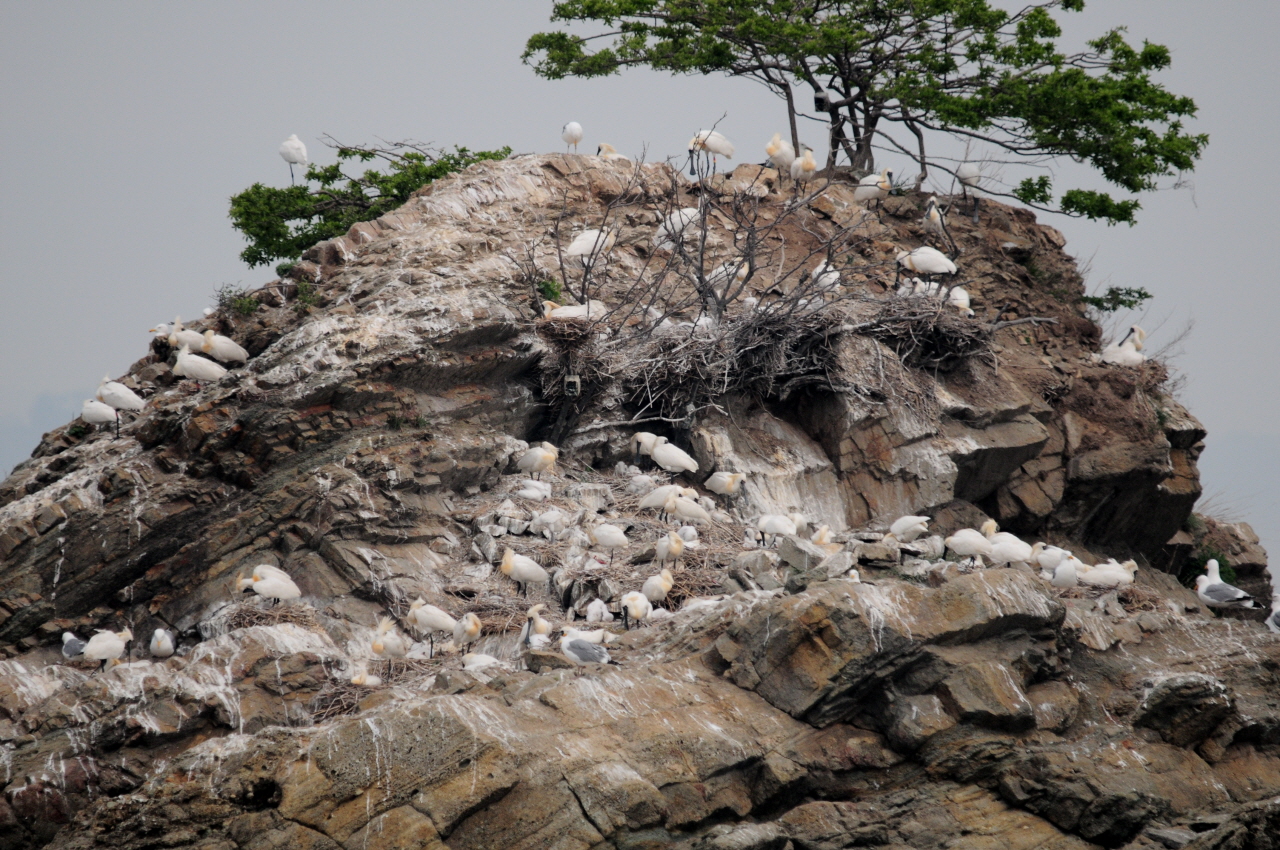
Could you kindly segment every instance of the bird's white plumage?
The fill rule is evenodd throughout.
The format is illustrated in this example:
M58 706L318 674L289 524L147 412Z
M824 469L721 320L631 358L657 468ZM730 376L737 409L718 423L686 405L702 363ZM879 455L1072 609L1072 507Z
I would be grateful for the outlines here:
M101 424L115 422L117 415L116 410L109 405L94 399L88 399L83 402L80 416L83 421L89 424Z
M854 199L859 202L882 201L887 198L892 188L892 171L886 168L879 174L869 174L863 177L854 191Z
M584 136L584 132L582 127L578 122L570 121L563 126L562 130L561 137L567 146L572 145L576 151L578 145L582 140Z
M992 552L992 544L982 532L966 528L957 531L944 540L946 547L956 554L970 559L976 563L980 563L980 558L984 556L990 556Z
M630 159L626 155L619 153L613 145L606 143L601 143L598 147L597 156L607 162L622 162L629 163Z
M175 651L175 642L173 634L167 630L160 628L155 629L151 638L149 647L150 651L153 656L163 658L172 656Z
M456 621L453 631L453 644L459 649L478 640L481 636L482 624L478 616L469 611Z
M790 164L790 175L796 183L806 183L812 180L817 174L818 166L811 149L805 147L801 155Z
M185 344L179 351L176 364L173 370L175 374L189 378L196 381L218 381L227 374L227 370L222 366L210 360L191 353L190 349Z
M666 471L676 473L685 472L696 473L698 469L698 464L689 454L669 443L665 437L657 437L650 453L654 461Z
M927 533L930 516L905 515L894 521L890 526L889 533L897 540L903 542L910 542Z
M617 231L595 228L582 231L576 235L564 252L566 257L579 258L584 264L605 254L615 245L617 235Z
M745 473L733 473L725 471L717 471L710 476L704 484L707 489L720 495L732 496L741 492L746 477Z
M957 273L958 268L954 262L940 251L930 246L922 246L909 251L900 252L897 256L897 263L904 268L916 274L932 275Z
M789 175L791 167L796 159L796 152L791 143L782 139L780 133L775 133L765 149L766 153L770 160L782 175Z
M653 610L653 606L642 592L632 591L623 595L620 601L620 606L624 616L624 625L628 625L632 621L639 623L648 619Z
M285 161L291 165L305 165L308 161L306 148L304 143L300 140L296 134L292 134L279 146L279 154Z
M731 159L734 153L734 146L723 134L713 130L700 130L691 140L688 147L690 152L705 151Z
M204 331L203 342L200 349L203 353L208 354L221 362L247 362L249 356L247 351L230 338L216 333L211 329Z
M96 394L97 399L115 410L142 410L145 406L145 401L132 390L120 383L110 380L108 375L103 377Z
M956 171L956 176L963 185L969 187L976 187L980 184L982 177L981 167L976 163L970 162L964 162L959 165Z
M592 623L611 622L614 618L607 605L603 600L596 598L589 603L586 610L586 619L588 623Z
M126 629L120 632L112 632L100 629L85 645L82 655L84 659L94 661L108 661L118 659L125 651L127 642L133 639L132 630Z

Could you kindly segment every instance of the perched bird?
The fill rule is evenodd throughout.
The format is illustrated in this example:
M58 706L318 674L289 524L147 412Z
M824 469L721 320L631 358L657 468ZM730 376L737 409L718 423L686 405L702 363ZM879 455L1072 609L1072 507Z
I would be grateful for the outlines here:
M537 477L546 471L554 471L554 465L558 457L558 449L549 443L544 442L541 446L534 446L527 450L517 461L517 468L523 472Z
M769 159L782 176L788 176L793 162L796 160L796 152L791 143L782 139L780 133L775 133L765 149L767 155Z
M1252 596L1238 588L1220 581L1215 583L1210 575L1202 575L1196 578L1196 587L1197 595L1207 606L1223 608L1254 608L1254 600Z
M947 548L956 554L969 559L970 566L982 565L982 556L990 556L992 552L992 544L982 532L965 528L957 531L944 541Z
M174 321L167 338L170 348L177 349L185 345L196 351L200 350L204 342L204 336L198 331L185 329L179 315Z
M685 546L685 540L677 532L670 532L655 543L655 558L661 565L669 561L676 564L682 556ZM650 598L652 602L660 601Z
M967 189L979 187L982 177L981 167L976 163L970 162L964 162L959 165L956 172L956 176L962 185L962 196L967 200ZM976 224L978 220L977 214L978 199L976 193L973 202L973 219Z
M211 329L204 331L203 342L200 348L202 352L209 355L222 362L237 362L246 363L249 357L248 352L231 339L225 336L217 334Z
M782 534L791 535L797 534L797 525L789 516L770 514L764 514L757 518L754 525L756 534L759 540L763 545L766 535L770 535L770 545L776 544L778 535Z
M62 654L69 659L78 657L82 655L87 643L71 632L64 632L62 635Z
M1069 557L1061 560L1054 568L1050 582L1053 587L1062 588L1075 587L1078 583L1078 574L1075 566L1076 559Z
M879 174L869 174L863 177L854 191L854 200L868 204L872 201L882 202L889 194L893 187L893 172L886 168Z
M1136 562L1130 560L1121 564L1113 560L1105 563L1095 565L1084 571L1076 567L1077 578L1079 582L1095 586L1108 587L1119 587L1131 584L1134 580L1138 568ZM1075 566L1076 562L1072 559L1067 559Z
M600 318L608 314L609 310L606 304L598 300L589 299L586 305L560 305L550 301L543 302L544 317L554 319L591 319Z
M638 505L639 509L663 509L671 495L682 496L696 498L697 494L692 488L683 487L677 484L670 484L656 487L642 497Z
M687 472L694 473L698 472L698 464L692 457L678 447L671 445L665 437L658 437L654 442L651 452L651 456L655 463L666 471L674 473Z
M1265 623L1270 630L1274 632L1280 633L1280 595L1273 596L1270 616L1266 619Z
M953 253L959 252L948 230L944 213L936 197L931 195L926 202L925 212L921 223L926 231L933 233L947 240Z
M909 251L902 251L897 255L896 260L900 272L905 269L915 274L920 274L928 276L957 273L958 268L954 262L944 254L931 246L922 246Z
M688 149L690 164L690 174L697 176L696 161L697 154L704 152L711 154L713 172L715 167L717 156L724 156L731 160L734 153L734 146L727 138L717 131L711 130L700 130L689 142Z
M427 634L429 641L429 656L433 656L434 650L434 634L439 631L451 632L457 624L456 620L443 609L426 603L420 596L410 606L407 618L411 625L420 632Z
M469 612L458 619L453 630L453 641L455 648L460 649L480 639L482 627L482 622L476 614Z
M630 163L630 159L627 156L620 153L611 144L605 143L601 143L598 147L597 156L608 162L621 162Z
M529 608L526 614L526 620L521 630L518 643L522 645L532 642L531 639L536 636L548 636L552 630L552 624L540 615L546 609L546 605L540 603Z
M659 250L674 251L679 244L695 236L695 231L690 230L690 225L697 221L701 214L699 208L680 208L666 215L660 224L654 238L655 245Z
M1118 343L1114 343L1105 347L1099 355L1095 355L1095 361L1110 365L1131 366L1139 366L1147 360L1146 356L1140 353L1144 346L1145 339L1147 335L1143 329L1135 325L1130 328L1128 334Z
M566 152L571 145L576 153L578 144L582 141L584 134L582 126L577 122L572 121L565 124L562 129L561 138L566 144Z
M892 537L895 541L910 542L927 533L930 517L924 516L906 515L899 518L892 523L886 538Z
M294 183L293 165L306 165L308 161L306 147L296 134L293 134L280 144L279 155L289 164L292 184Z
M119 425L118 412L110 406L95 399L88 399L83 402L80 417L86 424L95 425L114 422L116 426L116 436L119 437Z
M491 655L480 653L467 653L462 656L463 665L463 669L469 671L478 670L501 663L498 659Z
M562 635L560 641L561 653L577 664L597 663L604 664L612 663L608 651L602 646L582 639L575 629L566 629Z
M638 624L648 619L653 610L653 606L642 592L632 591L623 595L620 601L621 612L625 629L631 629L630 623L633 621Z
M350 682L355 685L370 688L380 687L382 684L382 679L376 675L370 674L365 671L361 671L351 677Z
M154 629L149 648L152 655L156 657L165 658L172 656L175 651L175 642L173 634L169 631L161 628Z
M630 542L624 530L612 524L600 523L590 530L590 538L594 544L608 550L610 554L610 565L612 565L614 555L617 549L625 548Z
M994 519L989 519L982 525L981 530L991 544L990 559L994 565L1012 564L1019 563L1029 564L1032 560L1033 547L1023 541L1015 535L998 531L998 525Z
M176 364L173 369L174 374L190 378L198 383L202 381L218 381L227 374L227 369L211 360L192 354L188 346L183 345L179 352Z
M693 500L682 495L671 494L668 498L663 508L663 514L669 519L673 518L679 522L688 523L694 522L698 523L711 522L711 515L707 509Z
M582 265L589 265L604 255L614 246L617 236L617 231L612 229L604 230L596 228L582 231L574 238L564 252L565 257L577 258Z
M641 592L651 604L655 605L663 601L674 584L673 576L669 569L664 568L659 574L648 577L642 587ZM668 540L673 537L679 540L677 535L669 535Z
M798 191L800 184L810 182L817 174L818 167L811 148L805 145L802 155L793 161L790 167L790 175Z
M614 618L607 605L603 600L596 598L588 604L586 612L586 619L588 623L594 623L611 622Z
M100 669L104 669L112 662L116 661L124 654L127 643L133 639L132 631L127 628L120 632L112 632L104 630L98 630L94 636L86 643L81 654L85 660L98 661L102 662Z
M747 476L743 473L733 473L725 471L717 471L710 476L704 484L707 489L714 493L728 497L733 497L739 495L743 492L743 485Z
M813 269L810 276L813 283L820 288L829 288L839 284L841 280L840 274L836 267L831 264L827 260L823 260Z
M633 458L633 462L638 463L642 456L651 456L653 448L658 438L655 434L648 432L641 431L633 434L630 443Z
M372 651L378 658L402 658L407 654L408 648L407 641L395 629L395 622L389 617L383 617L380 621L372 645Z
M250 576L237 578L237 590L241 592L253 591L262 598L271 599L273 606L283 600L301 598L301 591L288 575L277 568L267 565L257 565Z
M967 291L962 287L956 286L951 288L948 294L948 305L958 311L963 316L968 317L972 317L976 314L971 308L970 296Z
M545 585L549 580L549 575L538 563L529 557L517 554L512 548L506 547L500 566L501 573L515 582L519 591L523 595L527 595L528 584L532 583Z
M145 401L132 390L120 383L110 380L109 376L104 376L96 393L97 400L116 410L142 410L145 406Z

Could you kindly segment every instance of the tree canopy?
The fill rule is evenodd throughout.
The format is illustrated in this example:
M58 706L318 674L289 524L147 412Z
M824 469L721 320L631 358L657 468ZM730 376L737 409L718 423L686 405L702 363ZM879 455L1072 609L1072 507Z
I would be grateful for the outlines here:
M605 76L636 65L679 73L720 73L762 82L786 102L793 143L799 145L796 116L806 116L799 93L813 99L814 113L825 122L831 147L829 166L842 156L857 171L873 169L875 146L896 149L919 163L918 186L927 176L926 133L937 130L987 146L1014 161L1040 162L1061 155L1088 164L1114 186L1134 194L1156 188L1156 179L1192 169L1209 137L1186 132L1181 121L1197 112L1193 100L1167 92L1151 75L1170 66L1170 50L1158 44L1129 45L1122 28L1106 32L1077 53L1061 53L1056 42L1062 32L1052 13L1082 11L1083 0L1040 1L1009 13L984 0L565 0L553 4L551 21L572 24L575 30L537 33L529 38L522 58L546 78ZM1133 222L1140 202L1089 189L1067 188L1056 199L1049 176L1024 179L1010 194L1032 206L1111 222ZM582 22L603 26L601 33L578 35Z
M307 167L306 184L280 188L257 183L230 199L230 216L234 227L242 232L249 243L239 256L251 267L268 264L273 260L297 260L310 245L343 234L355 223L376 218L402 205L421 186L483 160L504 160L512 149L472 152L461 146L451 152L437 151L412 143L397 143L384 147L345 146L334 142L338 162L325 166L313 163ZM376 159L386 162L386 172L369 169L358 175L349 175L342 170L347 161L369 162Z

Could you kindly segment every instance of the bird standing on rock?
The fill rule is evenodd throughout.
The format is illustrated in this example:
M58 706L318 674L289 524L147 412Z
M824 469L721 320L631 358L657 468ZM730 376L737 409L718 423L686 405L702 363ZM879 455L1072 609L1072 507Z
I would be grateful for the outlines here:
M558 456L558 450L552 444L544 442L541 446L534 446L527 450L517 461L517 468L526 474L531 475L540 480L540 475L546 471L554 471L554 466Z
M199 350L223 362L237 362L246 363L249 357L247 351L240 346L233 340L228 337L217 334L211 329L204 331L203 342Z
M516 553L509 546L505 550L500 566L501 573L516 583L518 591L523 595L527 595L528 585L532 583L546 585L550 577L544 568L531 558Z
M625 548L630 542L622 529L612 524L600 523L590 530L590 537L594 545L607 549L610 555L609 565L611 566L617 549Z
M652 605L657 605L663 601L674 585L674 579L670 570L665 568L658 574L647 578L642 587L641 592Z
M438 631L451 632L456 624L456 620L444 610L436 606L428 604L420 597L411 604L407 617L410 623L419 631L427 634L429 641L429 657L434 655L434 634Z
M681 472L697 473L698 469L698 464L691 456L679 448L669 443L666 437L657 437L654 443L650 453L655 463L665 470L677 474Z
M990 556L992 552L992 544L982 532L966 528L957 531L944 541L947 548L956 554L968 559L970 566L981 566L983 556Z
M188 346L184 344L180 350L173 370L174 374L194 380L198 384L203 381L218 381L227 374L227 370L214 361L192 354Z
M132 631L127 628L120 632L112 632L104 630L100 630L88 641L83 650L82 655L84 659L101 662L100 671L117 662L120 656L124 654L127 643L133 639Z
M726 137L717 131L711 130L700 130L689 142L688 149L691 176L697 176L696 159L698 154L704 152L711 154L712 160L712 169L714 172L717 156L724 156L731 160L734 153L734 146Z
M563 126L561 136L562 140L566 143L566 152L569 146L573 147L575 154L577 151L577 147L584 137L584 132L582 127L578 122L570 121Z
M95 425L115 422L116 427L116 436L119 437L119 425L118 412L110 406L95 399L88 399L83 402L80 417L86 424Z
M623 595L620 601L621 612L625 629L631 629L630 623L634 621L637 625L648 619L653 610L653 606L642 592L632 591Z
M478 616L472 612L468 612L458 619L453 630L453 645L459 651L466 646L477 641L481 637L482 623Z
M796 152L791 143L782 139L780 133L775 133L765 149L766 154L781 176L789 176L792 165L796 159Z

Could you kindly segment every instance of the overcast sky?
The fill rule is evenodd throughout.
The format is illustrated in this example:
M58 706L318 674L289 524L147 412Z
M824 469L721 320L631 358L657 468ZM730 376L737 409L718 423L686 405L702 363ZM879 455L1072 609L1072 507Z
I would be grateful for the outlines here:
M72 419L105 372L117 377L147 351L148 328L177 314L196 318L221 283L257 286L274 276L266 269L249 270L237 259L243 243L226 218L228 197L252 183L288 184L288 168L275 152L282 138L297 132L318 161L332 161L318 139L326 132L345 142L409 139L487 149L509 145L517 152L560 150L559 129L567 119L582 122L589 150L603 140L634 156L647 146L650 160L681 153L693 132L727 114L719 126L751 161L786 118L779 101L751 82L701 76L676 78L642 69L595 81L543 81L518 61L525 37L548 26L550 2L484 0L356 4L333 2L5 2L0 27L0 139L0 213L7 250L0 285L0 475L29 454L42 432ZM1280 295L1265 247L1277 239L1269 205L1279 176L1280 110L1275 109L1274 84L1280 77L1280 3L1254 1L1210 6L1190 0L1090 0L1085 14L1063 16L1069 42L1095 36L1113 26L1127 25L1133 42L1148 39L1171 47L1174 66L1159 78L1170 90L1196 98L1201 113L1190 129L1212 135L1206 156L1185 188L1144 196L1138 227L1112 227L1042 215L1069 237L1068 251L1091 264L1090 285L1144 286L1156 295L1142 321L1156 350L1191 318L1196 326L1175 363L1188 379L1181 398L1211 431L1201 466L1205 486L1236 518L1249 520L1273 546L1280 545L1280 423L1280 338L1270 326L1280 313ZM801 132L816 148L822 134Z

